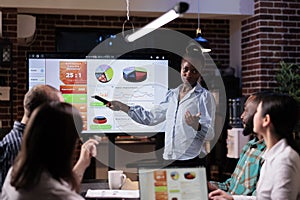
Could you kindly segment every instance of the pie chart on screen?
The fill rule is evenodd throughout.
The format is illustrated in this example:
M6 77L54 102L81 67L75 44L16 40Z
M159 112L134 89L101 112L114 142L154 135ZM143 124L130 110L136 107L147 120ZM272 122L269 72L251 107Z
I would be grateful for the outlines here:
M141 82L147 79L147 70L145 68L139 67L128 67L124 69L123 70L123 76L124 80L128 81L129 82Z
M105 64L103 65L98 66L95 72L95 75L98 81L104 83L109 82L113 77L113 73L114 75L113 69L108 65Z

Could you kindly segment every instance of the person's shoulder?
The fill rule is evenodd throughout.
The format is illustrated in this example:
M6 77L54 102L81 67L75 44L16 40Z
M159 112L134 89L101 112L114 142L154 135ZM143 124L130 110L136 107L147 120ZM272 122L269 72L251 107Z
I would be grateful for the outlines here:
M19 194L15 189L10 183L11 177L12 167L9 168L11 169L9 169L5 179L2 186L2 190L0 194L0 199L17 199Z
M285 160L291 162L292 166L294 164L292 163L297 164L298 164L299 168L300 166L300 157L298 153L290 146L289 145L287 146L286 147L282 153L282 157L287 159Z
M259 142L259 141L255 136L254 138L248 141L246 145L250 145L249 146L253 145L257 145Z
M243 146L247 148L248 148L255 144L256 144L256 143L255 139L253 139L249 141Z
M298 153L293 149L289 146L287 146L283 151L276 155L277 156L273 158L270 163L272 169L270 169L276 173L287 174L292 177L296 176L299 177L300 175L300 157Z
M43 172L39 183L34 190L37 193L44 193L42 194L46 197L55 197L55 199L60 200L82 200L83 198L81 196L71 189L70 185L67 182L63 180L59 181L55 179L47 172Z
M175 94L178 95L179 94L180 86L177 86L179 87L168 89L168 90L166 94L166 96L170 96Z
M21 123L17 121L15 122L14 123L13 129L11 129L9 133L6 134L0 142L0 144L9 143L13 142L17 140L20 140L22 138L25 127L25 126L26 125Z
M249 141L243 146L242 150L242 154L243 154L248 151L249 151L249 149L253 146L254 142L255 141L251 140Z
M200 95L204 97L204 99L209 100L214 102L215 105L215 98L213 94L213 93L206 89L202 87L201 88L200 93L202 94Z
M14 133L22 136L23 133L25 129L26 125L18 121L15 121L13 127L10 132L9 134L10 134Z
M260 141L256 138L254 138L252 139L246 143L243 147L242 152L245 153L247 152L248 155L259 156L259 157L263 154L266 147L265 143L262 141Z
M56 195L55 196L57 200L83 200L85 199L74 191L70 190L68 191L63 192L65 193L59 193Z
M201 95L203 95L207 97L208 96L213 96L212 92L207 89L203 87L202 87L200 83L197 83L196 87L195 85L195 92L201 93Z
M273 150L272 153L274 155L268 156L274 161L271 161L279 165L284 165L297 167L300 171L300 157L298 153L290 146L287 143L284 139L280 141L279 141L274 152Z
M207 95L211 94L211 92L205 88L203 87L198 83L197 84L195 87L194 92L196 93L200 93L202 95Z

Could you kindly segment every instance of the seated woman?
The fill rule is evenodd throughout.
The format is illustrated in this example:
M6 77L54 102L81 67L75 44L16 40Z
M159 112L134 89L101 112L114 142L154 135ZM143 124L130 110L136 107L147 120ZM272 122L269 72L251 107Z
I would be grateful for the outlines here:
M89 166L91 157L96 155L96 147L97 141L91 139L82 145L80 158L73 169L72 162L74 156L74 152L78 135L82 130L83 122L80 114L78 110L67 103L53 102L38 107L33 113L26 127L20 151L12 167L9 171L5 180L0 199L4 200L25 199L45 199L54 200L58 199L69 200L84 199L77 193L79 190L79 186L84 170Z
M241 199L261 199L266 200L270 199L287 200L300 200L300 162L299 149L295 144L293 137L293 130L299 119L299 104L290 96L278 94L271 94L263 97L254 116L254 132L262 136L263 137L267 147L265 154L263 155L264 163L261 169L260 177L257 186L257 196L238 196L234 195L232 196L221 190L212 191L209 195L209 199L215 199L213 200L223 199L234 200Z

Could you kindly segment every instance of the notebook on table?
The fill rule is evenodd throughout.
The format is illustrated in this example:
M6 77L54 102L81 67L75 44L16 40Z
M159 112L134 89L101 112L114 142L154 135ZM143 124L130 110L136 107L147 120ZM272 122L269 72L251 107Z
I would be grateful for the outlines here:
M206 171L204 167L197 168L164 168L158 169L140 168L138 169L139 177L140 199L143 200L207 200L208 198Z

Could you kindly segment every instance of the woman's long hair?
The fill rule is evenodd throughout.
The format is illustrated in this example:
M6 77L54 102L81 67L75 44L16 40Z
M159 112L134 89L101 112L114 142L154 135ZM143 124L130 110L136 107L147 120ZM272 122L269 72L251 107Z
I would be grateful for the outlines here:
M293 132L296 125L299 119L299 105L297 101L288 95L282 94L278 94L272 93L274 94L267 95L262 98L262 113L264 117L267 113L270 116L272 124L273 124L276 136L280 138L285 138L290 146L300 155L300 151L298 146L297 146L293 137Z
M44 104L36 109L35 110L30 118L25 130L21 150L18 155L15 162L12 173L11 184L17 189L30 189L39 183L42 172L47 172L55 179L59 181L64 180L70 184L72 189L78 191L79 186L78 185L72 171L72 160L76 142L78 135L82 130L83 123L79 111L67 103L55 102Z

